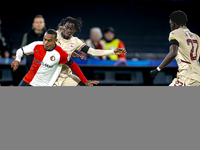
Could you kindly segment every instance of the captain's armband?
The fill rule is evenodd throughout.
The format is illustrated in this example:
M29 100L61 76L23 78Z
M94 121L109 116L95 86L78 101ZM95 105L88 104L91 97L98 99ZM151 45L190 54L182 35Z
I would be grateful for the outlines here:
M82 52L87 53L90 47L86 45L81 49Z
M179 46L179 42L174 38L172 38L169 43L170 43L170 46L174 44L175 45Z

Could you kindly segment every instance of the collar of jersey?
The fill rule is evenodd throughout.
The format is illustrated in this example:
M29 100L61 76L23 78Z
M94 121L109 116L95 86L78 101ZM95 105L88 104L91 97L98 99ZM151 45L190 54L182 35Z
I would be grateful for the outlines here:
M56 48L57 44L55 44L54 48L50 50L48 50L44 49L47 51L52 51Z

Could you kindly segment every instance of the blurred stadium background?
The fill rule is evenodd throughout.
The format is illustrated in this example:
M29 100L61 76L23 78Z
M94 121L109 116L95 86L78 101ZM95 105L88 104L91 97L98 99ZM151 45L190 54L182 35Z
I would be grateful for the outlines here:
M116 32L116 37L123 41L128 52L126 57L127 59L128 66L121 65L117 66L112 66L115 62L100 60L96 61L84 60L86 61L74 60L77 62L88 79L101 81L99 85L110 85L115 86L120 85L131 86L138 85L142 86L163 85L169 85L176 74L177 68L176 62L174 62L161 72L155 81L148 78L149 71L157 66L166 55L168 52L168 37L170 32L169 21L169 16L172 11L177 10L182 10L188 15L189 21L187 26L191 31L200 35L199 7L200 1L196 0L138 0L108 1L103 0L99 1L73 1L59 0L55 1L39 0L37 1L7 1L1 2L0 16L2 20L2 24L8 29L13 42L13 54L20 47L24 33L30 30L34 17L40 13L45 19L46 25L50 28L57 29L57 26L61 19L68 16L77 17L81 17L83 21L82 31L73 35L85 40L89 38L89 32L92 27L100 27L103 32L105 27L112 26ZM14 60L11 58L0 58L0 82L2 86L6 85L18 85L18 84L25 74L25 67L23 63L17 71L13 73L10 67L10 63Z

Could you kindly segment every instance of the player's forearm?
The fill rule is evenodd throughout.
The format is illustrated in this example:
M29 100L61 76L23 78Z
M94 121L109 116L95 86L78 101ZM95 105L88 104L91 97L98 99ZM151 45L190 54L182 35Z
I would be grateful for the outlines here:
M86 77L84 76L81 70L78 65L74 62L70 65L69 66L72 70L80 79L83 83L86 83L87 81Z
M173 61L176 56L170 53L165 57L165 58L161 64L160 64L159 68L162 69L164 68Z
M102 56L115 55L114 50L102 50L90 48L89 49L87 53L93 56Z
M162 69L172 62L175 58L177 55L178 46L174 45L171 45L170 47L170 51L163 61L160 65L159 68Z
M17 50L16 53L16 59L14 59L20 62L21 62L21 59L23 55L23 52L21 48Z

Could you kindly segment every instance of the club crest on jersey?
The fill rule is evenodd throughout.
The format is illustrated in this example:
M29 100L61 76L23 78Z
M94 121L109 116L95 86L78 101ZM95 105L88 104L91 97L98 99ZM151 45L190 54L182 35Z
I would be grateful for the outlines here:
M74 47L74 45L72 44L70 44L70 48L73 49Z
M50 59L51 61L55 61L56 57L55 59L55 56L51 56Z

